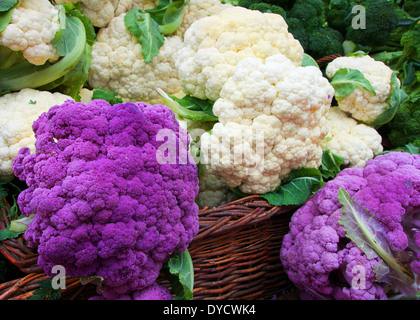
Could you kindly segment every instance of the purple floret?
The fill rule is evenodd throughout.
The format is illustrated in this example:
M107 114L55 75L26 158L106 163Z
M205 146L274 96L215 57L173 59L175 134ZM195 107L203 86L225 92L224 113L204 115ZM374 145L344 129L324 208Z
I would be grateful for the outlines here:
M38 263L48 275L53 275L51 271L55 265L63 265L68 276L98 276L103 278L103 298L123 296L150 286L157 278L163 263L167 261L172 253L185 251L198 231L198 206L194 203L198 192L197 166L190 157L187 162L162 163L157 156L157 150L165 143L156 137L161 129L170 129L174 134L177 145L175 151L189 153L187 148L182 149L181 137L187 134L179 126L172 111L167 106L128 102L112 106L103 100L95 100L85 104L68 100L64 104L52 107L48 112L43 114L33 124L36 140L36 153L31 155L28 149L21 149L13 164L14 172L19 179L26 181L28 188L19 195L18 202L23 215L36 214L25 235L28 244L38 250L39 258Z
M302 297L314 299L340 299L365 300L388 299L388 294L396 288L386 288L385 284L377 281L375 271L379 264L380 257L370 259L347 237L343 227L339 222L341 218L341 205L338 199L338 188L344 189L383 224L392 251L404 253L404 257L410 256L410 261L404 261L415 274L417 281L420 275L420 155L413 155L403 152L390 152L370 160L364 168L351 168L345 169L318 191L313 198L295 212L291 219L289 233L284 237L280 254L281 262L290 279L302 293ZM363 284L354 281L363 277ZM399 293L397 289L394 293Z

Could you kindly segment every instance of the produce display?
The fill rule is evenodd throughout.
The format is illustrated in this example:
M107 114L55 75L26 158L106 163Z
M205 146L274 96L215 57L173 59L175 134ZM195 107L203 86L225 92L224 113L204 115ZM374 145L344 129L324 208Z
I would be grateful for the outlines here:
M233 287L237 271L214 266L207 272L194 274L194 261L204 266L206 252L224 252L217 260L236 259L238 271L248 270L251 285L263 288L269 284L257 282L261 273L268 279L272 261L286 276L290 285L270 283L270 299L333 300L359 300L418 299L420 295L420 2L411 0L203 0L145 0L115 1L77 0L6 0L0 2L0 254L0 300L10 299L16 288L37 278L46 280L35 285L18 299L60 299L65 292L57 275L63 272L73 286L94 287L83 300L194 300L194 290L204 290L205 281L199 281L201 288L193 286L198 275ZM216 240L229 220L232 226L246 224L253 230L275 218L276 208L285 208L291 215L283 220L276 241L256 233L254 243L276 250L261 270L248 268L237 247L231 256L227 249L205 247L199 255L196 246L208 235ZM36 275L28 274L16 260L36 259ZM272 217L259 217L258 206L263 206ZM255 220L243 207L255 207ZM203 296L217 299L217 289ZM240 239L243 228L229 234ZM237 202L250 196L253 203ZM230 245L224 236L220 248Z

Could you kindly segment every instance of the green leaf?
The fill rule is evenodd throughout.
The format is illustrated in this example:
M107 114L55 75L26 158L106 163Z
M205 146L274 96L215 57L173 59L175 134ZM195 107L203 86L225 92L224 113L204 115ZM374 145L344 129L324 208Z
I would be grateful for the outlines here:
M324 184L321 173L318 169L312 168L304 168L292 171L288 182L279 186L275 191L264 194L260 196L268 201L269 204L277 206L290 205L298 205L304 203L309 198L312 193L322 187Z
M52 279L47 279L39 283L39 288L35 290L31 296L30 295L29 300L57 300L61 298L61 289L53 289L52 284Z
M338 189L338 199L342 206L341 210L342 214L339 222L343 227L347 237L357 245L357 247L365 253L368 259L380 257L392 271L394 273L391 277L406 285L410 285L415 282L415 278L413 272L401 263L394 255L391 249L386 236L387 233L383 225L366 209L361 205L343 189ZM377 281L388 281L389 276L383 267L380 274Z
M112 105L119 103L121 103L124 101L120 98L116 97L116 93L115 91L111 91L100 88L98 88L93 90L92 100L99 99L100 99L104 100L108 102Z
M319 66L315 60L309 55L305 53L304 53L302 62L302 66L305 67L310 66L314 66L318 68L319 68Z
M0 2L0 12L5 12L11 10L11 9L16 7L18 3L18 0L3 0L1 1Z
M13 239L19 237L19 235L23 233L24 232L15 232L10 229L10 224L6 229L0 230L0 241L2 241L8 239Z
M354 69L340 68L334 75L330 83L334 87L335 91L335 98L341 99L345 97L354 91L358 87L366 90L375 95L377 94L374 89L368 80L364 77L363 73L358 70Z
M156 7L151 9L145 10L146 12L151 14L152 18L158 23L161 34L166 35L170 35L174 33L180 25L182 23L186 8L189 2L184 0L175 0L177 1L169 0L159 0L159 1Z
M391 88L392 92L389 104L391 106L387 109L378 117L372 122L367 124L376 128L377 128L387 123L392 120L401 105L408 97L404 90L400 88L397 76L395 75L399 72L394 71L391 77Z
M321 173L324 179L331 179L335 177L341 170L340 166L341 166L344 161L344 158L333 153L329 150L324 150L323 153L322 158L322 162L320 168Z
M15 9L10 9L10 10L2 12L0 12L0 33L2 33L6 28L9 24L11 20L14 10Z
M166 106L167 106L176 114L186 119L197 121L207 121L211 122L214 121L218 121L218 118L214 116L211 110L212 104L211 102L206 102L205 100L201 100L188 97L185 97L181 99L178 99L165 93L162 89L156 88Z
M125 25L130 32L134 35L138 42L142 47L142 54L146 63L150 63L152 61L153 57L159 54L159 49L164 43L165 38L160 32L160 28L157 22L151 18L150 13L146 13L141 10L137 8L132 8L124 17L124 21Z
M90 46L92 46L96 39L96 32L94 27L90 19L81 13L81 11L76 8L73 4L66 4L68 5L63 5L67 14L74 17L78 18L83 24L85 29L86 37L86 43Z
M163 267L166 276L170 282L172 289L176 296L176 300L192 300L193 296L194 278L194 274L193 263L190 255L188 250L181 253L174 253L168 261Z

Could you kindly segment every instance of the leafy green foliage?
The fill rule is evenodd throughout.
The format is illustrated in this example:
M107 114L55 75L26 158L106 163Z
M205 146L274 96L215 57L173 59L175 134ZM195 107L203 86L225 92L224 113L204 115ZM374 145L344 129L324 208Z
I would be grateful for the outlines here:
M364 77L363 73L356 69L340 68L334 75L330 83L334 87L335 91L335 97L341 99L345 97L354 91L356 87L360 87L376 95L375 91L369 81Z
M10 22L13 14L14 9L10 9L10 10L2 12L0 12L0 33L4 31Z
M104 100L108 102L112 105L119 103L121 103L124 101L120 98L116 97L116 93L115 91L111 91L100 88L98 88L93 90L92 100L99 99L100 99Z
M164 44L165 39L164 35L169 35L176 31L182 21L188 1L179 0L175 1L171 0L160 0L155 8L143 11L141 9L135 8L131 9L124 17L124 23L126 27L134 36L142 47L142 54L145 62L150 63L154 56L158 55L160 47Z
M48 279L39 283L39 288L37 288L29 298L29 300L57 300L61 298L61 290L59 289L53 289L52 284L52 279Z
M18 2L18 0L4 0L0 1L0 12L5 12L10 10L17 6Z
M289 205L297 205L306 201L312 193L322 187L324 183L322 179L322 176L319 170L314 168L302 168L291 172L288 182L282 184L273 192L269 192L260 196L267 200L271 204L276 206Z
M208 100L204 100L193 97L188 95L180 99L172 95L169 95L159 88L157 88L158 93L160 94L166 106L167 106L176 114L180 116L185 119L196 121L217 121L218 119L213 113L212 109L214 102Z
M335 177L341 170L340 166L341 166L344 160L343 158L334 154L328 150L324 150L322 158L322 165L318 168L302 168L291 172L289 179L281 184L275 191L264 194L259 196L265 199L271 204L276 206L289 205L299 205L307 201L310 196L325 185L326 181Z
M168 261L169 262L165 263L162 270L164 271L165 275L170 282L173 292L176 296L173 300L192 300L193 296L194 278L194 274L193 263L190 254L187 250L181 253L174 253Z
M137 41L142 47L142 54L146 63L150 63L154 56L158 55L160 47L163 45L165 40L163 35L160 32L159 26L157 22L151 18L150 14L146 13L141 10L137 8L132 8L124 17L124 21L125 25L132 34L138 39Z

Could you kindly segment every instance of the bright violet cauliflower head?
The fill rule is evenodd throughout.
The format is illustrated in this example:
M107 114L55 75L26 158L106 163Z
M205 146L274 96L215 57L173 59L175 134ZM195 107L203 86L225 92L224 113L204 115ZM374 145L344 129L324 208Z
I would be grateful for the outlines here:
M36 139L36 154L30 154L28 149L22 149L14 162L14 172L17 177L26 181L28 188L19 195L18 203L24 215L36 214L25 235L29 245L38 248L39 257L38 264L50 275L54 265L62 265L70 276L98 276L103 278L104 298L113 298L135 292L152 285L158 276L162 265L173 252L184 252L198 231L198 207L195 202L199 187L197 167L191 157L185 162L177 161L188 154L187 134L178 124L172 111L167 106L128 102L112 106L102 100L94 100L86 104L70 101L52 108L32 124ZM158 155L162 150L164 140L158 137L161 129L171 130L177 149L176 161L164 163Z
M290 279L302 293L302 297L314 299L361 300L370 300L387 299L392 293L404 296L420 291L420 155L413 155L403 152L391 152L369 160L364 168L351 168L345 169L318 191L313 198L295 212L291 219L289 233L284 237L280 254L281 262ZM406 267L414 278L414 282L407 284L392 282L390 287L383 281L378 281L380 266L386 265L380 256L370 257L349 238L342 221L342 205L338 197L339 189L345 190L355 201L366 209L381 227L376 229L381 232L394 257ZM391 272L385 272L381 279L390 279Z

